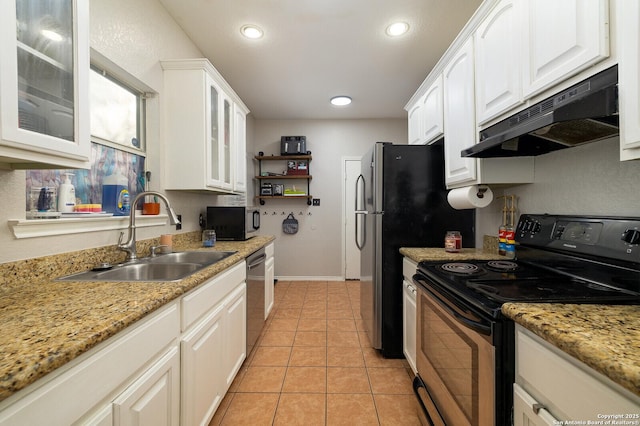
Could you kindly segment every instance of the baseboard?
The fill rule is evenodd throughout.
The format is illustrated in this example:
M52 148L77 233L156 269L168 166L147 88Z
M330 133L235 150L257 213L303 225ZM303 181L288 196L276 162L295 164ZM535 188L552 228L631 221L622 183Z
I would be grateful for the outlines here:
M275 278L279 281L345 281L345 277L333 276L276 276Z

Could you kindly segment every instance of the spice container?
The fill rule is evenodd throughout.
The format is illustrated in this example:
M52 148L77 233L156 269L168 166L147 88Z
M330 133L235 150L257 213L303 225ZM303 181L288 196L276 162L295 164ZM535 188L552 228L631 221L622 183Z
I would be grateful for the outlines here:
M202 239L203 247L212 247L215 245L216 239L216 234L215 230L204 230L202 234Z
M445 252L459 252L462 246L462 237L459 231L447 231L445 238Z

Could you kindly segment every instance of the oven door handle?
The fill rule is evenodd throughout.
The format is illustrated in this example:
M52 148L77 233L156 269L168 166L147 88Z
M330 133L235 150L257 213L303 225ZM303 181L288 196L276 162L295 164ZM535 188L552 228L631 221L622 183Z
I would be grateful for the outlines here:
M467 327L484 335L491 336L492 334L492 330L491 326L466 318L455 311L434 292L427 288L425 281L417 274L412 277L414 282L419 285L420 290L427 292L445 311L461 323Z
M417 397L419 403L429 423L429 426L446 426L436 407L426 386L419 376L415 376L413 382L413 390Z

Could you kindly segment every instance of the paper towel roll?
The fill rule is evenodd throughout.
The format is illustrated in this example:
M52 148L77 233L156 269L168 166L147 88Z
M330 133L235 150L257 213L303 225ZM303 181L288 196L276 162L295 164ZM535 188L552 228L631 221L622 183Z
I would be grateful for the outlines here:
M464 209L483 208L488 206L493 201L493 193L489 187L481 185L474 185L471 186L450 190L448 194L447 199L450 205L457 210Z

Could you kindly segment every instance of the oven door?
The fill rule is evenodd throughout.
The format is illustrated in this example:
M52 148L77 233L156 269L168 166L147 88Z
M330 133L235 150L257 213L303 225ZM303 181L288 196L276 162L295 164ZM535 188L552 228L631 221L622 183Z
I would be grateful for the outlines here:
M416 389L416 393L432 423L436 425L442 423L449 425L495 425L495 349L492 343L492 322L477 315L470 310L464 309L459 303L455 304L447 300L430 286L423 275L416 275L412 278L417 285L417 352L416 357L418 375L424 384L424 389Z

